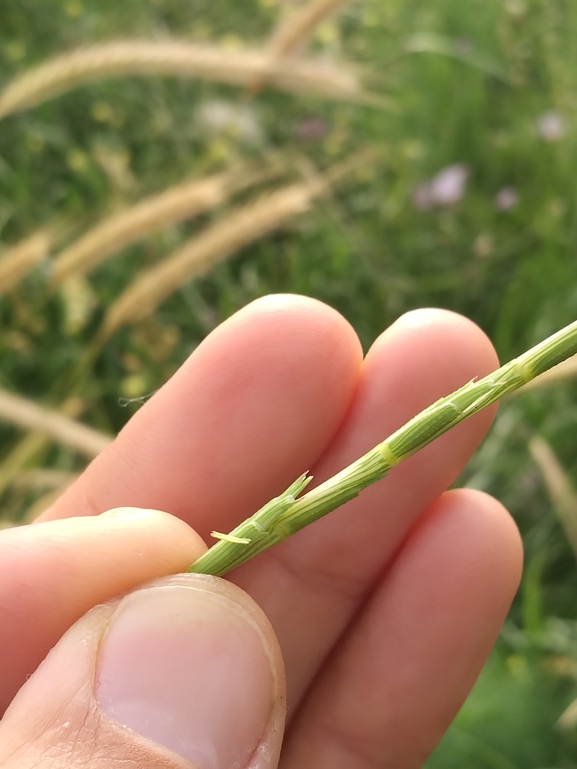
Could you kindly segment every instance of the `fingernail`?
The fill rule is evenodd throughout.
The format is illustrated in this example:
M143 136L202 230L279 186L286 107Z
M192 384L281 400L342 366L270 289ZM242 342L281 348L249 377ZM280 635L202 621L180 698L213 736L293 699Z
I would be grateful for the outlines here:
M248 608L248 602L240 590L218 580L197 575L180 575L162 584L153 584L123 598L112 616L99 651L95 695L101 709L121 724L166 747L204 769L226 769L245 766L258 744L269 719L277 689L270 648L262 627Z

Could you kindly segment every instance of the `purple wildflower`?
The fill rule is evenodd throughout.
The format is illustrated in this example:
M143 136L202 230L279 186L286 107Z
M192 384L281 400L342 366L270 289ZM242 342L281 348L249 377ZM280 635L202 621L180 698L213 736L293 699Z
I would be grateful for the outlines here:
M497 193L494 199L495 207L500 211L507 211L516 206L519 199L518 194L515 188L511 186L507 186L500 189Z
M537 131L541 139L547 142L554 142L561 138L565 133L566 127L564 118L558 113L551 111L549 111L540 116L537 121Z
M468 168L463 164L453 164L443 169L429 181L421 183L414 188L412 194L413 205L418 209L425 210L435 206L445 206L459 202L464 195L466 182L469 174Z

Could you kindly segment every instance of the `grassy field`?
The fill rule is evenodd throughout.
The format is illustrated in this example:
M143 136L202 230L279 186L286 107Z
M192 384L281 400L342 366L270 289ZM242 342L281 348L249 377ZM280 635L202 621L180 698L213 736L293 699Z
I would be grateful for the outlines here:
M214 47L223 72L198 75L198 48L172 65L172 74L96 76L72 88L69 66L57 95L47 86L22 85L11 100L0 97L0 189L0 387L75 418L104 434L114 434L138 406L138 399L155 390L214 326L244 304L268 292L287 291L313 295L342 311L367 345L401 312L428 304L463 312L487 332L505 361L577 316L577 144L576 135L577 5L569 0L397 0L344 3L295 48L295 68L282 76L246 74L244 85L232 83L255 52L275 49L273 32L298 4L293 0L123 0L0 0L0 90L27 70L64 51L122 39L149 41L149 59L171 40ZM510 398L461 481L493 493L511 509L523 533L527 558L523 584L496 649L475 690L429 764L430 769L566 769L577 766L577 714L561 716L577 695L577 553L561 520L577 520L575 447L577 400L574 380L565 380ZM0 419L0 485L4 521L13 522L44 505L98 449L98 441L79 449ZM119 223L120 212L185 182L191 202L185 211L170 198L149 205L138 221ZM141 281L159 284L154 268L185 246L192 256L161 296ZM80 238L106 220L89 242ZM127 55L134 71L138 51Z

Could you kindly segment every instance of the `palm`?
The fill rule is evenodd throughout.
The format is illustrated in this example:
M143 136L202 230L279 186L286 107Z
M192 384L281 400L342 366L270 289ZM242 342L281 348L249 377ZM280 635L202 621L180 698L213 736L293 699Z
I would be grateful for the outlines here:
M268 615L280 641L287 671L288 719L281 768L366 769L387 766L419 767L440 737L471 686L494 639L516 585L520 560L517 534L506 513L490 498L471 492L445 492L487 429L491 414L483 412L454 429L344 507L236 570L229 577L252 595ZM211 529L227 531L306 470L322 480L350 462L431 401L495 366L493 350L480 332L468 322L447 312L411 315L379 338L362 364L359 342L343 318L317 302L294 297L259 301L217 329L161 391L139 411L112 446L45 515L46 519L92 514L123 505L159 508L182 518L208 540ZM151 577L185 567L193 545L168 552L169 537L143 564L127 546L117 546L115 556L102 552L106 574L75 558L78 580L65 568L46 577L53 551L26 561L26 581L34 596L34 633L30 635L30 614L23 611L2 640L5 659L18 658L3 681L2 702L7 705L24 672L37 663L68 625L94 604ZM15 571L1 575L3 607L16 602ZM51 588L63 599L45 608L44 593ZM21 638L30 636L23 656Z

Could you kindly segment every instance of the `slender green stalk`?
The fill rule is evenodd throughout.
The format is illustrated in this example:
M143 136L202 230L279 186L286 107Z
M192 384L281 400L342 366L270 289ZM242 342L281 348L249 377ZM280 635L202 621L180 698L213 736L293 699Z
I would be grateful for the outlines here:
M482 379L470 382L449 395L440 399L424 410L363 456L328 480L297 499L312 478L309 474L302 475L282 494L272 500L228 534L212 533L220 540L188 568L189 572L221 575L314 521L356 496L364 488L383 477L390 469L419 450L449 429L577 352L577 325L576 321Z

